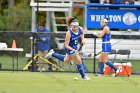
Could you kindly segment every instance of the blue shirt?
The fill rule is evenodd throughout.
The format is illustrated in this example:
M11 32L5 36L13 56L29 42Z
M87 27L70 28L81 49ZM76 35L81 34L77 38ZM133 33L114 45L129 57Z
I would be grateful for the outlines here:
M123 0L115 0L115 4L121 4L121 1Z
M44 51L45 50L50 50L50 36L41 36L37 37L39 38L38 46L38 50ZM48 29L44 28L43 30L37 29L37 32L41 32L50 33L50 31ZM45 38L45 41L42 41L39 39L44 38Z

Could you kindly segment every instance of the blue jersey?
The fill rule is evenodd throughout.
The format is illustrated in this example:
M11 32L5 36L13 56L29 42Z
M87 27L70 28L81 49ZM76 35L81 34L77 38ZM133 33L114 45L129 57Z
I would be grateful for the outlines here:
M70 30L69 30L71 35L70 39L69 46L76 50L77 50L78 46L77 48L78 44L78 41L81 36L82 32L79 26L78 29L78 33L74 33L71 28ZM67 54L73 54L74 52L66 48L65 49Z
M45 38L45 41L39 41L38 44L38 50L44 51L45 50L50 50L50 36L40 36L37 38L41 38L39 39L44 38ZM38 32L50 33L50 31L48 29L44 28L43 30L37 29L37 33Z
M110 33L106 34L102 37L102 42L110 42L111 35L110 34Z
M110 33L106 34L102 37L102 52L109 53L111 52L111 45L110 41L111 35Z

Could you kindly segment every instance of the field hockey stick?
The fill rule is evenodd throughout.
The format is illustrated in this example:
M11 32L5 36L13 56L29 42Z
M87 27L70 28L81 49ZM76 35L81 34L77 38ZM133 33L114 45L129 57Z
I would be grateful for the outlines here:
M120 40L111 45L112 46L113 46L123 40L123 39ZM103 51L101 51L96 54L94 55L97 56Z
M75 53L75 56L70 63L70 65L73 65L74 61L74 60L79 53ZM83 45L82 43L78 49L78 52L81 51L81 50L83 46Z
M78 50L79 51L82 49L83 45L84 44L81 44Z
M125 34L129 35L131 32L126 32L122 35L122 38L110 46L113 46L120 42L124 39L124 35L127 35ZM96 54L94 55L97 56L103 51L101 51ZM130 33L128 34L126 33Z

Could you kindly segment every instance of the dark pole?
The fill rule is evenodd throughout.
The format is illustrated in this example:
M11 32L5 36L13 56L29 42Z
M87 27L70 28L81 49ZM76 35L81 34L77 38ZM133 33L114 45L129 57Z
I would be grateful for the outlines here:
M37 0L37 13L36 11L37 18L36 16L37 20L37 24L36 22L37 26L36 24L36 29L38 29L39 19L39 0ZM35 53L38 54L38 34L36 34L35 41Z
M38 29L39 19L39 0L37 0L37 5L36 18L37 19L36 22L36 29ZM35 53L38 54L38 35L36 33L35 40Z
M35 59L33 59L36 53L37 51L35 50L38 50L37 45L38 45L38 41L35 33L33 33L32 36L33 36L32 43L32 60L33 60L32 65L32 71L34 72L36 67L36 63ZM38 27L38 21L39 7L39 0L37 0L37 5L36 18L36 30Z
M36 25L37 23L36 27L38 27L38 21L39 9L39 0L37 0L37 6L36 17L37 21L36 19Z
M35 39L34 32L32 35L33 39L32 37L32 72L34 72L34 66L35 68L34 64L35 66L34 54L34 48L35 44L34 46L35 41L34 43Z
M96 37L94 37L94 59L93 68L94 68L93 71L95 75L96 69Z

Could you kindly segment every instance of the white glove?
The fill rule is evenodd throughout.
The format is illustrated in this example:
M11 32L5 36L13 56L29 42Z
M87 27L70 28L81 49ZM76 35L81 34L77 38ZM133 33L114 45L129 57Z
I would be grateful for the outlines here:
M77 50L73 50L74 54L77 55L79 54L79 51Z
M79 55L79 51L77 49L75 52L76 55Z
M41 38L42 41L45 41L45 38Z
M93 35L96 35L98 33L94 32Z

